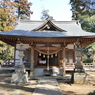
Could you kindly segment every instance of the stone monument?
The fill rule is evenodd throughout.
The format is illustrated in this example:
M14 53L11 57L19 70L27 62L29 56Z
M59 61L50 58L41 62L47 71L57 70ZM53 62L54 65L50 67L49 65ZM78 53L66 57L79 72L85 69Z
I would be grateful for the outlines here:
M24 83L28 82L28 72L26 72L25 67L22 60L24 56L24 52L25 48L24 49L23 43L20 43L20 46L18 47L19 55L18 55L20 58L20 60L19 64L15 67L15 71L12 75L12 77L11 82L14 83Z

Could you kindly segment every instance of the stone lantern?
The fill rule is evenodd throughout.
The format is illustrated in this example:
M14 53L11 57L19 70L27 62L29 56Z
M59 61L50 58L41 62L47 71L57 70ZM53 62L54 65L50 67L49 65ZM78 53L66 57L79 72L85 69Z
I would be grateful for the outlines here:
M18 47L19 55L18 56L20 57L20 61L18 65L16 66L15 71L12 75L12 77L11 82L16 83L24 83L28 82L28 72L26 72L25 67L22 60L24 56L24 53L25 49L23 43L20 43L20 46Z
M78 43L80 42L76 43L76 48L74 49L75 53L75 58L76 62L74 71L76 71L76 70L80 72L84 71L82 63L82 50L84 50L80 47L80 43Z
M87 74L85 73L83 67L81 59L82 61L82 50L84 50L80 47L80 43L76 43L76 48L74 49L75 53L75 59L76 61L74 71L72 73L71 82L74 83L80 83L78 84L82 83L85 83L86 81Z
M25 50L24 46L22 42L20 45L21 46L16 49L19 51L19 55L18 55L20 58L20 64L18 65L23 65L23 61L22 60L24 56L24 52L26 49Z

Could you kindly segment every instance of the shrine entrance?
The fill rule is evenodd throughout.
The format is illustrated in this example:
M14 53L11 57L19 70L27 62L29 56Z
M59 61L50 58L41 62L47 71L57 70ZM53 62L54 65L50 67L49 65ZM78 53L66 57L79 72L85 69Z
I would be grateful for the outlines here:
M58 63L58 55L56 54L49 55L49 59L48 60L48 55L42 54L39 53L38 56L38 66L45 66L49 65L51 67L52 66L59 66ZM49 64L48 63L49 60Z

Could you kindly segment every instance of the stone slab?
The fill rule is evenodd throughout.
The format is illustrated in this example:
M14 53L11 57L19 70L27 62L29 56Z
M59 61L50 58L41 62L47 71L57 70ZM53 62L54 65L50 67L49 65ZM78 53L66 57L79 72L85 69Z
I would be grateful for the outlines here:
M59 86L56 80L57 79L47 79L44 78L40 79L40 80L33 94L31 95L63 95L62 91L61 91Z

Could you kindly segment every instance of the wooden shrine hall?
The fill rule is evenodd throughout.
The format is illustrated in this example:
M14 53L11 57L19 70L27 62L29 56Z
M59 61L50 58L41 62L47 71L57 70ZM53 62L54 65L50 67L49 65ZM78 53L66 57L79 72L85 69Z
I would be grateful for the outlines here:
M82 48L94 42L95 42L95 33L87 32L83 30L82 29L80 23L77 21L57 21L48 20L44 21L19 21L15 29L11 31L1 32L0 33L0 40L16 48L14 50L15 54L14 59L15 66L19 64L19 59L18 52L17 48L19 47L20 43L23 43L25 48L23 62L27 68L31 71L31 74L35 73L34 74L35 76L39 75L43 75L43 70L47 68L48 69L53 69L53 73L54 71L57 75L65 73L66 68L66 64L72 64L76 64L76 59L77 61L75 50L74 50L76 47L76 43L80 43L80 47ZM82 62L82 58L80 58L81 63ZM56 70L54 69L55 67L56 69Z

